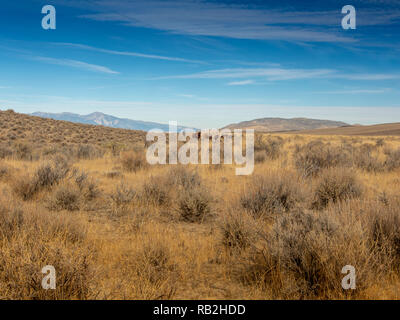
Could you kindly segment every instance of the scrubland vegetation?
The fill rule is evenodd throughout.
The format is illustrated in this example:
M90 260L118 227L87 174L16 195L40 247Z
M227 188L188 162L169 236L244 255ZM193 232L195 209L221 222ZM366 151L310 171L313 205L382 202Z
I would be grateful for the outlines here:
M255 172L250 176L236 176L234 167L222 165L183 166L179 165L149 166L145 160L144 133L83 125L19 115L9 111L0 113L0 298L5 299L360 299L400 298L400 277L400 137L360 137L263 134L256 137ZM342 268L345 264L356 267L357 289L345 291L341 286ZM52 264L57 270L57 290L43 290L41 268Z

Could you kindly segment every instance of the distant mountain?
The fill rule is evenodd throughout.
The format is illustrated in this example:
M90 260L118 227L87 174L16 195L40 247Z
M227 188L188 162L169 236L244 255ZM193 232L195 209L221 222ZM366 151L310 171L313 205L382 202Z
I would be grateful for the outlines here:
M306 130L295 132L300 134L323 135L341 135L364 136L400 136L400 123L384 123L386 124L370 125L357 125L347 126L335 128L330 128L310 130Z
M264 132L292 131L303 130L307 130L329 128L333 128L347 126L349 125L345 123L337 121L323 120L303 118L283 119L285 118L263 118L261 119L251 120L229 125L224 128L232 129L254 129L255 131Z
M86 124L107 126L107 127L127 129L136 130L148 131L152 129L160 129L166 132L170 130L168 124L164 124L152 122L147 122L143 121L120 118L98 112L96 112L86 115L80 115L78 114L65 112L61 113L53 113L35 112L29 115L41 117L72 122ZM178 131L179 131L185 128L195 129L190 127L178 126Z

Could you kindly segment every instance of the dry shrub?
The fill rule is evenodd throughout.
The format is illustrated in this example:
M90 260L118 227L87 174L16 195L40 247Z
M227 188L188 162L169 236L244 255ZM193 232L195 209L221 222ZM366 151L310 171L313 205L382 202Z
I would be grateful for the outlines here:
M46 300L87 299L94 298L95 296L91 288L94 280L92 268L88 263L92 257L92 249L88 248L77 247L72 249L61 247L54 244L50 245L46 244L39 240L25 239L25 243L17 242L11 243L5 250L0 253L0 262L2 265L2 271L0 271L0 294L13 300L20 299ZM40 284L44 276L40 270L47 265L51 265L55 267L56 271L56 290L44 290Z
M8 178L10 176L11 168L4 164L0 161L0 180L5 179L3 178Z
M190 188L192 189L181 190L178 196L177 202L177 206L176 210L181 220L187 222L197 223L201 223L211 215L211 198L208 191L203 187Z
M122 182L120 184L116 186L114 193L110 195L113 205L114 214L118 215L122 215L126 214L129 210L131 206L136 195L136 192L132 187L128 186Z
M142 169L146 169L149 165L146 159L145 152L135 151L131 151L129 152L122 152L120 156L120 161L123 169L129 172L136 172Z
M220 163L216 164L211 164L206 167L211 171L215 171L222 170L224 168L224 164L223 163Z
M82 197L87 201L91 201L99 197L101 193L101 190L100 190L97 182L90 178L86 172L82 171L82 172L73 174L73 177L76 184Z
M45 158L50 157L48 156L53 156L59 153L60 152L60 148L56 146L52 145L51 146L47 146L42 149L41 156Z
M255 157L254 159L255 163L262 163L266 161L267 155L266 157L266 152L264 151L258 151L260 152L255 152Z
M385 169L389 171L395 170L399 168L400 168L400 148L396 150L389 149L385 149L384 152L386 156L386 159L384 163Z
M93 145L90 145L86 144L84 145L78 145L76 149L76 157L79 159L93 159L98 158L104 155L104 151Z
M263 135L261 134L256 134L255 138L254 149L256 152L256 154L265 155L265 157L271 160L275 160L276 159L281 155L281 151L284 144L284 142L283 138L276 136L268 136L265 140Z
M256 220L246 212L242 212L234 209L230 209L224 216L220 224L221 233L222 235L221 242L224 247L230 250L240 249L239 250L247 248L255 242L256 237L258 229Z
M375 172L392 171L400 168L400 149L395 150L388 148L384 148L384 153L386 157L384 161L380 160L379 159L378 155L372 155L372 151L376 149L377 145L363 144L357 151L354 155L354 162L356 166L367 171L371 172Z
M140 245L124 257L124 264L118 267L123 273L123 278L128 282L129 286L132 291L134 298L145 299L170 299L174 296L176 289L176 282L177 266L174 262L173 257L173 252L162 239L158 239L139 238L137 240Z
M361 153L371 153L375 151L376 149L377 151L377 146L373 144L369 143L364 143L360 145L358 149Z
M201 179L197 171L184 166L174 166L168 170L166 174L155 177L151 177L148 181L144 183L141 193L141 199L146 203L150 203L154 205L169 205L173 198L176 194L176 201L175 210L181 220L189 222L201 222L211 214L211 198L202 185Z
M267 140L267 142L265 148L267 158L274 160L278 158L282 153L282 148L284 144L284 140L280 137L269 137Z
M33 157L32 152L32 148L28 144L22 143L18 143L15 147L15 157L19 160L32 160Z
M8 146L1 144L0 147L0 159L4 159L12 156L13 152L12 151Z
M298 147L294 154L295 166L302 175L306 177L318 175L323 169L337 166L346 167L350 167L352 164L351 151L343 147L334 147L327 145L322 142L317 140L318 141L313 141L302 147Z
M105 174L107 178L111 179L120 178L124 175L119 171L110 171Z
M148 210L144 208L139 208L135 210L133 210L127 215L123 218L121 216L120 222L122 222L124 230L125 230L130 234L134 233L138 233L146 224L149 220L150 215Z
M257 286L275 297L295 299L303 298L336 299L362 294L362 290L381 280L388 273L389 259L375 244L370 241L369 230L363 225L359 216L355 216L346 208L335 208L330 211L326 211L318 213L297 211L284 214L278 217L271 231L266 233L257 250L253 251L248 257L248 263L242 276L246 283ZM341 286L342 275L340 270L347 265L355 266L357 274L357 291L353 290L345 291Z
M368 172L382 172L385 168L385 164L380 161L379 160L377 156L373 156L370 152L366 151L364 152L360 150L358 152L354 154L354 164L359 168L364 170Z
M360 197L362 193L362 184L358 180L355 174L350 170L343 168L333 168L326 170L322 173L314 192L314 199L312 205L313 208L320 209L325 208L330 203L336 203L336 202L350 199Z
M290 210L296 206L296 204L302 200L302 195L300 191L299 179L294 174L287 172L271 172L267 175L263 176L254 176L248 184L245 191L241 196L240 201L241 206L256 218L265 217Z
M90 263L94 256L93 247L87 242L86 231L82 222L76 219L72 219L60 213L57 217L43 210L38 211L33 207L25 207L15 204L5 206L1 204L0 213L0 296L12 299L81 299L94 298L95 275L94 270ZM40 284L44 276L41 272L42 268L47 265L53 265L56 270L56 290L44 290Z
M80 190L83 191L82 195L86 201L91 201L100 197L101 193L101 191L96 181L92 180L91 180L87 182L83 189Z
M80 190L83 190L85 186L87 184L88 178L88 174L82 170L79 174L78 171L74 171L73 173L73 177L76 184Z
M5 207L1 203L0 210L0 238L1 240L5 239L9 240L13 237L18 235L18 233L21 229L25 221L24 216L24 212L15 208L10 209Z
M264 137L262 133L257 133L256 131L254 138L254 150L256 151L260 151L264 150L265 146Z
M386 196L385 202L379 201L379 202L363 204L359 210L364 216L365 224L368 225L368 229L370 233L371 241L377 245L381 250L392 257L393 261L393 267L399 272L398 266L400 262L400 213L398 209L400 204L400 199L396 196Z
M12 188L15 194L19 197L24 201L32 199L36 194L38 191L36 180L32 177L28 175L21 175L23 176L19 176L15 177L12 183Z
M169 249L166 244L160 243L145 243L141 250L137 254L137 265L139 274L145 278L152 283L156 283L166 279L166 273L174 267L171 263L171 253Z
M59 185L50 196L48 199L48 203L47 205L48 209L58 211L62 210L73 211L77 211L80 207L80 194L79 189L70 184L64 185Z
M383 138L380 138L376 140L376 147L383 147L385 144L385 142Z
M146 203L150 203L154 205L158 205L160 206L169 204L171 199L170 198L169 188L162 177L151 177L148 181L144 183L140 196L141 200Z
M167 184L172 187L185 190L187 189L200 187L201 183L201 178L197 171L188 169L187 167L177 165L168 170L167 177Z
M56 184L62 180L69 173L70 168L68 163L52 162L54 163L44 164L38 168L35 174L35 182L39 190L40 189L50 187Z
M69 165L65 163L54 162L52 163L44 164L40 166L32 176L24 175L17 177L13 180L12 186L14 193L24 200L30 200L39 192L44 189L48 189L58 183L68 174L69 170Z
M111 151L111 155L114 157L118 157L119 156L122 149L123 149L123 145L113 142L108 145L107 146L110 151Z
M75 153L76 155L75 147L68 145L52 145L42 149L41 155L43 159L52 159L55 161L59 160L62 162L68 162L73 160Z

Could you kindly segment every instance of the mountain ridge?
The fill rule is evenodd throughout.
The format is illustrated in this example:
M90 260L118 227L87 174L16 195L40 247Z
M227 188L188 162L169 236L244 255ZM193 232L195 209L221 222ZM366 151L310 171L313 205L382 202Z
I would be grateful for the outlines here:
M306 117L289 118L268 117L234 123L223 127L229 129L253 129L260 132L278 132L321 129L349 126L346 122L327 120L304 118ZM86 115L82 115L70 112L54 113L42 112L39 111L29 114L29 115L53 119L85 124L100 125L115 128L148 131L152 129L160 129L164 131L169 131L169 125L154 122L128 119L129 118L121 118L100 112L93 112ZM192 127L178 126L178 131L189 128L197 131L198 129Z
M341 121L337 121L318 119L313 119L301 117L293 118L266 117L237 123L230 124L224 127L228 129L253 129L260 132L275 132L290 131L309 130L329 128L335 128L339 127L350 126L350 125L346 123Z
M86 115L82 115L75 113L68 112L56 113L52 113L36 111L28 115L37 116L43 118L50 118L50 119L67 121L76 123L96 125L101 125L114 128L135 130L148 131L152 129L160 129L164 131L169 131L169 125L165 124L147 121L135 120L130 119L126 118L120 118L100 112L94 112ZM183 126L178 126L178 130L181 130L185 128L194 129L195 131L195 128Z
M309 130L305 130L290 132L291 133L299 134L316 135L338 135L361 136L400 136L400 122L396 122L394 123L389 123L370 125L355 125L347 126L332 128L328 128Z

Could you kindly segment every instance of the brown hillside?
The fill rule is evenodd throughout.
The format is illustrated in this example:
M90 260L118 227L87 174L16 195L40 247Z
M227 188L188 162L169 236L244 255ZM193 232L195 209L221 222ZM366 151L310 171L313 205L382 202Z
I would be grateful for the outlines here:
M335 128L324 129L308 130L297 131L292 133L306 134L319 135L343 135L366 136L400 136L400 123L390 123L388 124L384 124L365 126L350 126Z
M58 120L48 119L17 113L11 110L6 111L0 111L0 145L6 144L11 145L15 143L25 143L32 147L59 145L65 146L69 145L88 144L102 147L114 144L129 146L144 140L145 132L91 125L80 124Z
M325 128L334 128L349 125L345 123L337 121L325 120L302 118L285 119L283 118L262 118L228 125L224 128L233 129L253 129L259 132L278 132L300 130L309 130Z

